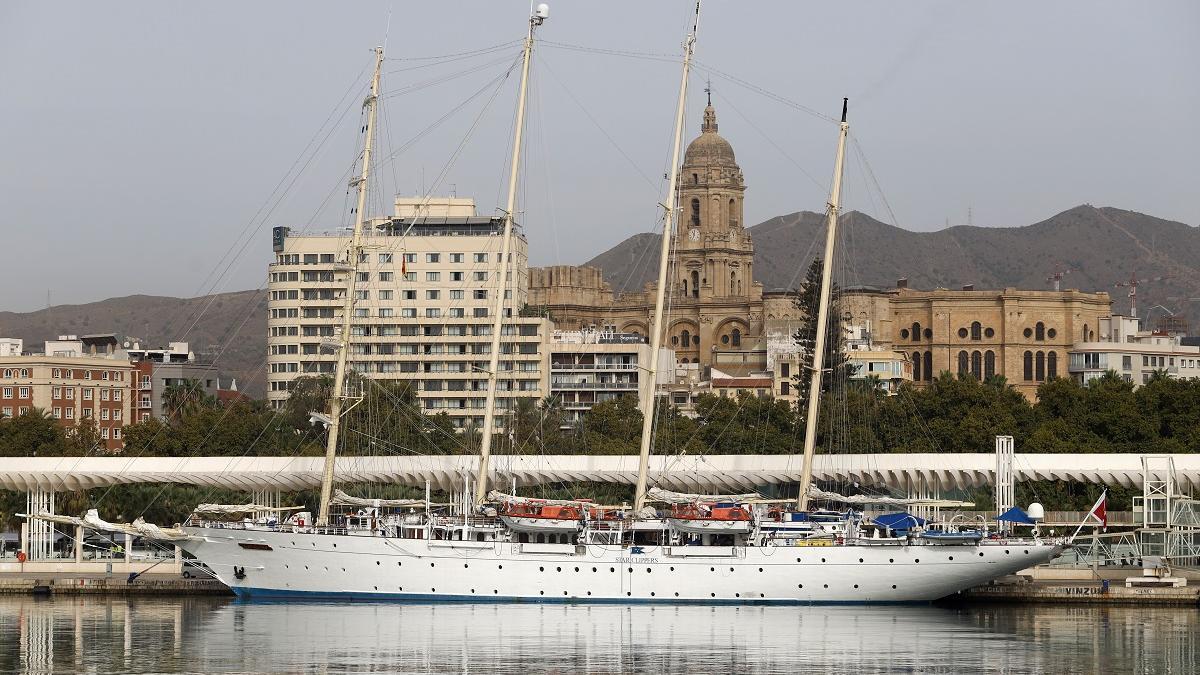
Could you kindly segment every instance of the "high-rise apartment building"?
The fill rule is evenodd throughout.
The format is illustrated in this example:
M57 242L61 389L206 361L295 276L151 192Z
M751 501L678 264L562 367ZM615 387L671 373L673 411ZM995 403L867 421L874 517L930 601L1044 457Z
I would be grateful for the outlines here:
M364 249L355 265L346 264L350 232L301 234L277 227L274 236L275 261L270 265L268 312L268 398L276 408L282 405L295 378L307 375L331 375L335 368L346 273L356 274L350 361L353 371L372 378L411 381L425 413L448 413L457 427L482 426L494 309L498 287L496 272L502 244L503 218L476 215L474 200L461 198L418 199L396 198L393 218L371 220L363 237ZM497 410L511 409L515 398L543 396L547 389L540 347L551 326L544 318L518 316L526 301L528 285L527 242L521 234L513 234L497 392Z

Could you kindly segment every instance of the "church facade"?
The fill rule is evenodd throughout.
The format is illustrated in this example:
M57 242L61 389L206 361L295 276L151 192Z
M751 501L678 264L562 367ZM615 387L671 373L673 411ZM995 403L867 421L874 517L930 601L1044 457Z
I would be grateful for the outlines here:
M719 134L715 110L710 102L704 111L701 134L688 145L682 163L678 189L679 214L668 276L667 313L664 346L674 350L677 362L742 370L764 367L766 317L793 313L791 297L785 293L764 293L762 284L754 280L754 244L744 222L743 207L746 185L731 144ZM530 269L529 305L546 309L559 328L571 329L592 327L646 335L654 307L656 284L649 281L641 291L615 294L599 268L582 266L557 266Z

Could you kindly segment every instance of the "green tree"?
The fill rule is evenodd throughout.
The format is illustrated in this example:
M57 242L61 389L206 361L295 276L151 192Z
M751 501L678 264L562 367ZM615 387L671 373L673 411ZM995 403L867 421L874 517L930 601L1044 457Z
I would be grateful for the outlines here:
M167 386L164 390L162 396L162 405L167 418L173 422L177 422L203 409L215 406L215 399L207 394L200 379L188 378L181 381Z
M804 317L799 328L793 336L800 355L800 366L793 378L794 382L799 423L803 426L811 381L811 375L816 341L819 301L823 261L817 257L809 266L806 276L794 298L794 304ZM835 283L830 290L826 336L823 360L822 394L841 394L855 368L848 361L844 352L844 334L840 309L840 288Z

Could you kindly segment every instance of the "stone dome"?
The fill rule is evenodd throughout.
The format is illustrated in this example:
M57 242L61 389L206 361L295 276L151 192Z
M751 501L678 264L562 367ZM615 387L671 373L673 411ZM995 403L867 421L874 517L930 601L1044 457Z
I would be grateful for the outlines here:
M717 133L718 127L714 108L710 104L705 108L701 135L693 140L686 149L683 163L683 167L694 166L700 167L709 166L720 166L737 168L736 158L732 147L729 142Z

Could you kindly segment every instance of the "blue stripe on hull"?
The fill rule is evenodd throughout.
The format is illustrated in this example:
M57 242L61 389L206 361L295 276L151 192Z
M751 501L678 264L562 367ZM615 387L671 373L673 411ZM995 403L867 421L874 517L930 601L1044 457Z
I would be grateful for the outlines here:
M241 587L232 587L239 600L256 601L308 600L393 602L400 603L427 603L436 602L461 603L603 604L723 605L929 605L929 601L818 601L791 599L690 599L668 598L630 598L548 597L528 598L513 596L494 596L390 593L304 591Z

